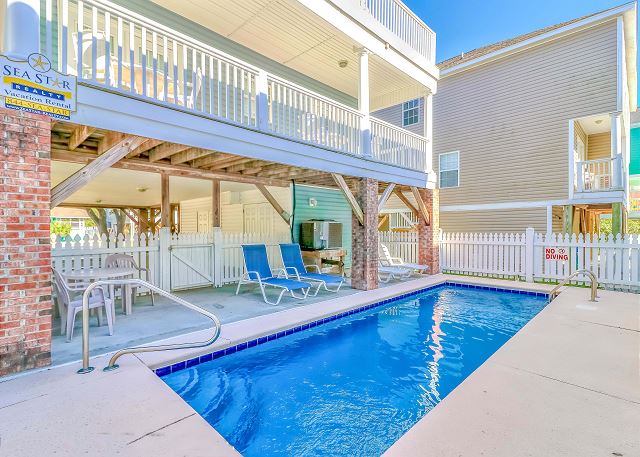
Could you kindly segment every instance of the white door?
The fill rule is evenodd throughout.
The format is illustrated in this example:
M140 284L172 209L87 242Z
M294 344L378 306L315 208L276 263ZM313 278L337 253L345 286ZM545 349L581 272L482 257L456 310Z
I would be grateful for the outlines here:
M208 233L211 229L211 212L199 211L197 214L197 233Z
M255 204L248 204L244 205L244 232L250 234L262 234L270 236L274 234L275 220L276 213L272 206L268 203L259 203Z

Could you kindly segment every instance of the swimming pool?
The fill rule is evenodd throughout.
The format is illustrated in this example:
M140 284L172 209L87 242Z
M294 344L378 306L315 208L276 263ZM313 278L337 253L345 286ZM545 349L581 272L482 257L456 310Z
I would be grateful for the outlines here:
M164 381L197 411L244 456L289 455L301 456L324 455L367 456L380 455L469 375L545 306L547 295L446 284L379 305L369 305L365 310L294 333L286 332L213 354L212 360L186 368L186 363L158 371Z

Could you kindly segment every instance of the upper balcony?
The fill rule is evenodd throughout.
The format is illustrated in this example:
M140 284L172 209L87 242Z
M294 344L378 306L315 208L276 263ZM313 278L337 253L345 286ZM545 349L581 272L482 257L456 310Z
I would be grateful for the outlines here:
M335 98L321 94L285 77L265 63L269 70L247 62L191 36L119 5L101 0L43 0L42 48L59 71L77 76L80 85L253 130L350 155L422 172L430 171L430 151L428 139L368 116L337 86L356 81L350 74L343 75L340 84L328 84L337 89ZM382 6L401 5L401 9L392 14L391 28L409 20L408 11L399 1L367 1L368 8L374 16L383 18ZM430 52L434 43L425 35L413 44L424 53ZM375 89L372 81L372 108L381 106L380 99L393 100L393 96L383 94L376 99L381 90ZM392 76L388 66L377 68L378 62L374 60L372 74ZM390 87L400 88L408 79L400 77L400 86L390 83ZM414 80L410 86L420 86Z

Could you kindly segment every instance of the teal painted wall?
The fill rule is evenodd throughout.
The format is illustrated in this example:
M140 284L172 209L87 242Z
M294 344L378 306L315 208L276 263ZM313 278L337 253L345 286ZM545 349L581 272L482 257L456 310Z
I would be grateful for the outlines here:
M347 249L348 254L345 263L347 267L351 267L352 232L351 234L352 212L350 206L341 191L333 189L296 185L295 187L294 238L295 242L299 242L300 223L312 219L329 219L334 220L343 224L343 247ZM317 200L317 206L313 207L309 206L309 199L313 197Z
M630 151L631 149L630 158L630 167L629 174L632 175L636 174L640 174L640 127L631 129L630 140Z

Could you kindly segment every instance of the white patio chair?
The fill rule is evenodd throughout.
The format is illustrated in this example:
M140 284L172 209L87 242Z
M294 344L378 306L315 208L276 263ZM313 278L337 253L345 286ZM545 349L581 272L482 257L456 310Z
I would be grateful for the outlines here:
M105 267L110 268L131 268L136 270L139 272L145 272L145 281L150 282L150 269L139 267L133 256L125 254L111 254L105 258ZM130 286L132 291L131 304L135 302L136 291L139 286ZM155 305L153 292L150 291L151 301L152 306Z
M381 282L386 283L393 279L408 279L413 275L414 271L412 268L408 268L399 266L393 266L383 265L381 262L378 267L378 277Z
M70 285L57 270L52 269L56 291L58 308L61 318L61 334L64 334L66 329L66 338L67 342L71 342L77 313L82 311L82 296L78 297L76 295L85 291L86 285ZM113 329L112 300L108 298L101 287L96 287L91 293L89 300L89 312L96 309L97 315L98 325L102 326L102 317L101 308L104 307L109 331L109 335L113 335Z
M387 246L383 244L380 244L381 252L382 255L380 261L382 265L387 266L394 267L399 267L412 269L414 273L425 274L429 270L429 266L427 265L411 263L404 262L403 258L397 257L392 257L389 250Z

